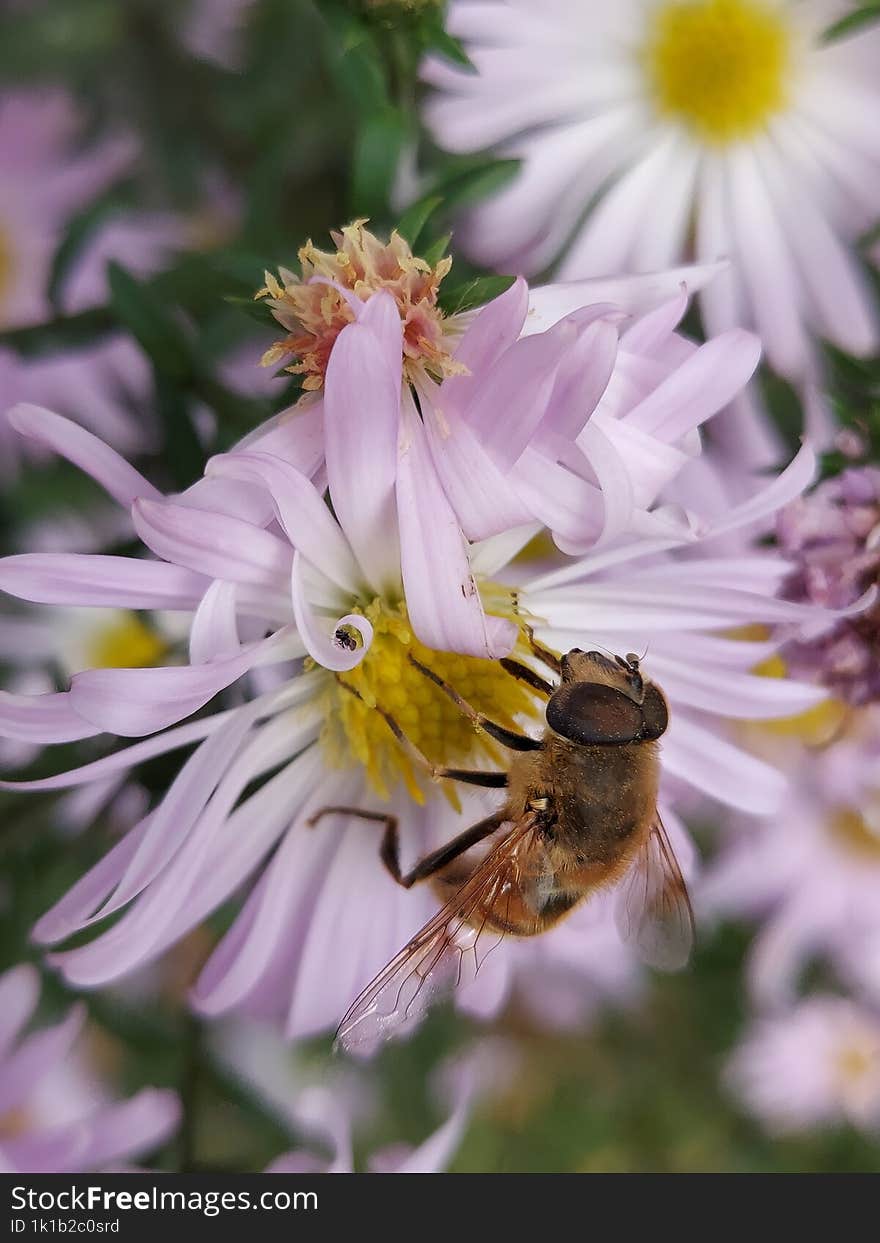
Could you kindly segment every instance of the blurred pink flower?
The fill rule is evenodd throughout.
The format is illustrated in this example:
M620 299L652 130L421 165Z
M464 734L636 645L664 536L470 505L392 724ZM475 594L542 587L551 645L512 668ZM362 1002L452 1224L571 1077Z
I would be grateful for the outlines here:
M185 17L180 27L180 36L183 43L192 54L202 59L213 61L224 68L235 71L241 62L242 36L253 0L190 0Z
M524 0L451 0L446 28L463 43L474 71L431 55L422 74L435 89L424 109L436 142L455 153L486 151L522 162L509 184L468 212L458 240L482 263L504 270L541 271L561 255L560 278L600 276L610 272L659 270L693 253L700 262L727 257L735 262L700 295L704 322L711 335L738 324L757 328L772 367L799 381L815 369L811 335L827 338L848 352L869 355L878 345L878 309L848 244L874 225L880 213L880 146L874 121L880 101L876 76L880 31L871 23L827 44L822 31L850 8L836 0L689 0L630 0L603 6L560 0L537 6Z
M874 1137L880 1129L880 1020L875 1012L845 998L816 994L796 1004L794 1008L772 1017L755 1019L726 1068L726 1080L731 1093L774 1134L784 1134L846 1123Z
M0 207L0 327L13 327L44 320L53 314L47 294L51 263L69 221L133 166L137 153L135 144L126 134L113 134L89 149L76 146L83 125L72 100L59 89L10 92L0 97L0 165L4 170L4 191ZM181 239L181 227L171 215L134 214L110 219L98 229L76 262L62 292L62 307L68 311L79 310L106 298L105 262L114 257L138 273L153 270Z
M354 1134L368 1126L379 1104L374 1078L349 1064L339 1063L322 1073L318 1082L313 1069L273 1030L252 1020L238 1019L215 1024L210 1031L212 1055L284 1126L299 1137L307 1137L308 1146L279 1155L266 1170L271 1173L354 1173ZM370 1154L366 1163L370 1173L430 1173L445 1170L458 1148L477 1099L504 1089L514 1072L515 1053L498 1042L482 1041L443 1063L431 1076L429 1091L446 1121L416 1148L399 1143Z
M797 739L763 734L763 750L789 777L789 793L782 808L774 815L754 821L733 820L717 859L704 875L697 896L705 912L760 921L748 964L748 976L755 999L765 1007L790 1004L802 972L815 957L827 959L862 993L880 1002L880 908L877 898L880 881L880 710L872 706L844 716L840 733L824 748L807 748Z
M72 1051L85 1021L84 1007L76 1005L62 1022L21 1035L37 1008L40 980L34 967L20 966L0 975L0 1169L5 1173L81 1173L111 1169L152 1150L169 1138L177 1127L180 1111L176 1096L171 1092L147 1087L124 1102L115 1102Z
M26 400L52 407L89 429L124 455L137 456L156 449L160 443L155 417L145 401L150 387L149 366L141 351L127 339L115 336L81 350L63 351L45 358L24 359L9 348L0 348L0 475L9 480L16 474L23 457L42 462L48 455L21 439L10 426L6 411L14 404Z
M509 651L520 615L534 619L539 637L559 650L593 641L621 651L649 648L648 667L666 689L673 711L663 755L668 793L693 788L754 813L770 810L784 794L779 774L722 737L727 717L773 717L803 710L822 696L815 687L751 676L748 670L774 647L724 637L742 622L815 624L819 610L773 597L785 565L766 551L731 561L674 552L683 540L630 538L573 562L554 555L555 569L536 571L517 555L540 527L536 523L466 548L433 475L397 458L397 438L384 423L388 402L326 455L334 517L310 477L320 477L323 448L314 406L280 417L209 466L207 475L181 496L165 500L108 448L50 412L21 407L15 425L78 462L133 512L139 532L158 559L27 554L0 562L1 585L22 598L53 605L178 611L191 617L188 663L145 669L90 669L73 677L69 691L30 698L7 693L0 700L3 732L30 742L69 741L108 733L146 740L30 788L59 789L109 777L155 755L200 742L159 805L40 921L34 936L51 944L124 909L120 920L90 943L51 958L73 982L90 988L121 977L157 956L261 872L234 924L201 974L193 1000L211 1015L238 1008L280 1017L290 1037L333 1026L357 990L432 912L435 900L425 887L403 892L379 866L377 836L361 823L338 819L309 830L307 818L328 803L392 810L405 828L403 865L488 813L493 795L462 789L460 813L432 786L420 805L397 746L379 715L344 691L331 670L361 678L367 695L385 695L407 730L417 729L428 747L433 714L445 748L460 734L461 759L485 763L485 752L442 695L425 708L425 680L405 662L409 643L421 638L429 658L503 641ZM805 449L783 475L726 516L714 531L753 521L799 493L813 473L813 457ZM529 701L499 667L458 656L454 676L518 714ZM550 977L542 948L506 946L491 956ZM173 727L246 676L239 704ZM492 962L498 1007L511 988L515 970ZM412 421L410 451L424 445L422 424ZM382 301L371 299L363 315L382 314ZM631 967L623 953L620 973L625 991ZM606 974L611 992L618 988L617 968ZM416 572L401 579L408 552ZM573 933L565 928L558 944L570 947ZM293 664L309 652L317 667ZM248 795L255 778L270 779Z
M780 549L794 566L785 588L785 595L794 600L809 600L824 606L839 607L852 603L873 585L880 594L880 468L850 469L825 482L808 495L796 499L778 515L777 534ZM794 643L785 648L784 656L797 675L817 679L839 698L858 704L880 699L880 601L868 610L841 622L811 643Z

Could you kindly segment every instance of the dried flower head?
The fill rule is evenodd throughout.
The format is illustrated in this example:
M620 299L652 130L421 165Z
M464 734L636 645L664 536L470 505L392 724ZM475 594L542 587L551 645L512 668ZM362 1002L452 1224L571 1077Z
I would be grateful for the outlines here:
M279 268L280 280L266 272L266 283L256 296L267 299L273 313L289 334L264 353L263 366L271 366L292 355L294 361L285 370L304 377L303 386L306 390L322 389L329 357L340 331L356 320L354 299L363 302L376 292L387 291L395 300L403 325L404 372L409 380L426 373L436 379L463 372L463 368L452 361L447 323L437 303L440 284L451 268L452 259L447 256L433 265L414 255L407 241L395 230L386 244L364 227L365 220L357 220L340 231L331 231L336 251L320 251L310 241L299 250L301 276Z

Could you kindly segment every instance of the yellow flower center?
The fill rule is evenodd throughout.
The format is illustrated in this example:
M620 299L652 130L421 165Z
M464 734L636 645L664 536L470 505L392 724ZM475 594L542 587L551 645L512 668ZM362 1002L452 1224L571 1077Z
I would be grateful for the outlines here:
M844 847L849 853L854 854L865 860L872 860L876 863L880 862L880 806L875 805L873 808L869 807L863 812L851 807L840 808L830 817L828 829L836 843Z
M115 618L108 624L98 627L89 637L87 646L88 668L129 668L150 666L158 662L168 649L165 640L152 630L135 613L127 613L120 618Z
M838 1051L835 1061L839 1077L845 1087L858 1088L877 1074L880 1069L880 1041L866 1032L861 1035L861 1039L854 1037Z
M790 29L776 6L756 0L674 0L657 8L643 52L650 90L660 113L682 119L702 140L719 146L744 138L761 129L772 115L785 105L791 56Z
M14 257L9 237L1 227L0 230L0 308L2 308L3 301L11 284L14 270ZM1 314L0 314L0 323L4 322Z
M464 716L453 702L408 660L410 653L455 689L471 706L500 724L516 728L518 717L540 715L533 693L503 669L498 662L427 649L413 634L403 605L393 607L377 600L364 611L374 627L373 643L358 667L335 678L327 689L322 738L328 761L334 768L362 764L373 789L384 799L400 780L416 802L424 802L421 785L426 779L394 736L377 706L392 716L410 742L435 765L486 767L486 760L503 767L504 761L499 747ZM452 783L444 783L444 790L455 806L457 801Z
M436 379L463 371L449 353L449 326L437 304L438 290L452 263L448 256L433 266L413 254L409 245L395 230L386 245L365 228L362 220L331 234L337 251L323 253L309 241L299 252L301 276L282 269L279 280L267 272L265 285L255 296L267 299L274 316L289 334L264 353L262 364L270 367L289 357L295 360L284 369L303 376L304 390L321 389L331 352L339 333L355 319L355 313L340 287L365 302L373 294L384 290L395 299L403 325L404 370L410 381L425 373Z
M763 726L768 732L797 739L809 746L818 747L827 744L838 735L849 715L847 704L832 698L828 698L794 716L777 718L763 722ZM755 667L754 672L771 678L785 678L789 674L786 662L777 653Z

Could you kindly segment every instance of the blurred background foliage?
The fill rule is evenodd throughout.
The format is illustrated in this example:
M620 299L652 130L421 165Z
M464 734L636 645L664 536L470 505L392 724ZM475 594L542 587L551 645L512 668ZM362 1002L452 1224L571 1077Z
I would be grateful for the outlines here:
M460 58L461 50L443 31L441 6L429 0L382 4L337 0L251 0L229 63L193 53L180 36L193 7L180 0L37 0L5 6L0 22L0 75L7 88L64 85L83 108L85 138L120 129L137 137L137 163L70 221L52 262L48 294L54 312L46 322L0 331L0 344L35 359L121 332L134 339L150 364L152 407L161 419L164 448L141 467L161 487L183 487L200 469L205 455L227 445L296 397L296 381L279 376L270 396L236 390L224 377L223 362L242 349L255 366L272 333L265 311L252 300L265 268L291 265L306 238L325 246L328 230L365 215L379 233L399 222L418 140L429 175L400 229L423 252L445 246L452 211L509 177L512 164L440 157L417 132L415 69L426 47ZM877 1169L880 1150L847 1127L787 1141L769 1138L726 1097L718 1075L745 1018L743 960L749 937L739 928L705 931L693 969L680 977L651 979L642 1005L601 1016L588 1031L544 1034L513 1012L494 1031L516 1048L521 1067L499 1097L479 1110L452 1168L459 1171L794 1170L852 1171ZM173 953L160 970L158 999L135 988L87 996L98 1057L127 1091L151 1082L179 1088L187 1111L182 1134L157 1157L160 1168L256 1170L289 1144L289 1130L226 1070L182 1004L186 988L224 923L224 913ZM58 834L53 795L0 796L0 966L38 958L27 937L36 918L102 855L114 829L105 815L75 838ZM151 278L135 277L121 258L111 266L106 303L74 314L63 311L64 285L89 237L110 215L169 209L187 219L190 244ZM362 1145L421 1140L440 1118L427 1086L432 1068L481 1029L442 1011L410 1043L389 1048L374 1065L380 1110ZM58 507L88 507L97 489L65 462L30 466L2 490L4 552L14 547L15 532ZM835 356L841 420L877 429L880 374L876 366ZM481 278L456 258L448 296L457 306L499 291L498 277ZM181 757L141 766L137 778L154 795L165 788ZM20 775L36 776L68 766L73 749L60 746L27 766ZM770 381L765 393L781 424L792 428L791 393ZM311 1076L327 1065L329 1041L321 1039L296 1054ZM46 971L45 1006L55 1012L71 1000L56 976ZM197 412L207 407L215 428L207 449L197 433Z

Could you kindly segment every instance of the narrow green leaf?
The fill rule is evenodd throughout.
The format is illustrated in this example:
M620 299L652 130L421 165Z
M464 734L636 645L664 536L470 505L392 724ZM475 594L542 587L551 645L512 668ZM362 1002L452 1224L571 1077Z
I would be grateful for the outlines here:
M168 313L165 306L154 290L139 282L117 263L111 262L108 266L108 277L111 293L111 305L117 316L137 340L160 373L179 382L186 381L192 370L190 353L181 330Z
M409 131L409 124L397 110L389 108L367 116L360 127L356 138L353 163L351 198L351 208L355 215L378 216L388 211L388 194L394 181L401 153Z
M47 292L51 303L56 310L61 310L60 300L64 284L74 263L97 228L115 211L130 201L131 182L115 185L110 192L73 217L69 222L64 236L54 254L51 265Z
M428 221L443 201L442 196L432 194L418 200L410 206L400 219L397 225L397 231L410 245L414 250Z
M880 21L880 2L875 1L863 6L847 14L831 25L824 31L821 38L823 43L831 43L847 36L874 22Z
M513 283L516 277L505 275L490 275L475 278L461 285L455 286L447 290L442 286L438 300L445 314L455 314L473 307L483 305L504 293Z
M448 33L442 24L441 16L425 26L425 42L430 49L437 52L459 66L473 73L478 72L458 39Z
M154 376L156 408L164 433L164 445L163 458L177 486L182 489L188 487L199 478L203 471L204 455L191 417L190 404L173 377L154 364Z
M520 161L516 159L508 159L481 163L471 169L457 175L453 180L435 188L443 195L446 207L458 210L474 204L496 192L511 181L520 168Z
M433 267L446 255L452 235L448 233L438 238L432 245L423 251L421 256L427 264Z
M223 301L249 317L265 326L278 326L267 303L263 300L236 295L225 295Z

